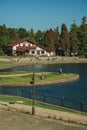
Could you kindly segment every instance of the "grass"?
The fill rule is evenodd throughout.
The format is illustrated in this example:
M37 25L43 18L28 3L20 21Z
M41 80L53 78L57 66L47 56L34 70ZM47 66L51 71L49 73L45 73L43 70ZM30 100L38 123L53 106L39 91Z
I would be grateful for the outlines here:
M6 61L0 61L0 69L4 69L9 68L16 66L27 65L27 63L14 62Z
M21 72L17 71L13 71L15 72L0 72L0 75L7 75L20 74L26 74L24 73L29 74L28 72L24 71L19 71Z
M36 101L35 102L35 106L38 107L48 109L62 111L66 112L73 113L81 115L83 115L87 116L87 113L85 113L81 112L68 109L60 107L53 105L40 102ZM21 97L13 96L4 95L0 95L0 101L12 103L11 104L17 103L17 101L22 101L24 105L32 106L32 100L30 99ZM54 118L55 118L55 117L54 116Z
M0 66L10 64L10 62L4 61L0 61Z
M10 67L12 63L5 61L0 61L0 68L2 68L6 67L7 69L8 65Z
M14 72L0 72L0 85L7 85L5 84L10 85L14 85L12 84L17 85L21 85L19 86L24 85L29 85L29 84L32 80L32 73L30 73L23 71L18 71ZM59 81L57 82L64 80L70 79L77 76L76 74L60 74L57 72L58 73L52 72L43 72L44 77L44 81L42 82L41 79L42 72L40 73L35 73L35 83L39 83L43 82L41 83L45 84L43 83L47 84L45 83L50 82ZM0 61L0 69L3 68L7 68L17 65L22 64L20 63L13 63L5 61ZM18 75L21 74L20 76Z
M20 84L18 85L22 84L26 84L25 85L32 81L32 77L33 75L30 71L30 73L23 71L15 71L17 72L12 73L14 72L1 72L0 75L0 84L7 84L5 83L10 84ZM44 75L44 79L43 83L49 82L49 81L51 82L54 81L52 82L57 81L68 80L79 75L75 74L71 74L69 73L67 74L63 74L65 73L60 74L57 72L42 72L44 73L40 72L36 72L38 73L35 73L35 83L39 83L42 82L41 77L43 75Z

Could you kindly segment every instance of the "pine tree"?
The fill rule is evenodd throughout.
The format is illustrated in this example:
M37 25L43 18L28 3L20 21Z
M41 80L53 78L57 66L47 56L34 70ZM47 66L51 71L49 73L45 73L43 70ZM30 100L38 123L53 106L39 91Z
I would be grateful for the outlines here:
M35 34L33 29L31 28L29 32L29 37L28 37L30 41L35 42Z
M76 24L75 23L71 25L70 36L70 55L72 53L73 54L77 54L78 52L78 46L79 42L77 34L78 28Z
M69 55L69 35L68 30L65 24L63 22L61 29L61 35L60 39L61 37L60 43L61 41L61 46L62 50L64 53L64 55Z
M55 38L55 48L56 54L58 54L58 50L60 46L59 39L60 41L60 36L58 27L57 26L54 30Z
M46 46L50 51L55 51L55 34L53 30L51 29L49 30L47 30L44 36L45 47Z
M17 29L13 28L7 28L9 34L10 40L14 40L18 39Z
M85 15L83 18L82 16L82 23L79 28L78 34L79 44L79 55L85 55L87 52L87 26L86 22L87 22Z
M35 35L35 39L36 43L37 43L44 46L44 33L40 30L38 30Z
M23 39L29 36L29 35L26 29L24 28L19 28L17 32L19 39Z

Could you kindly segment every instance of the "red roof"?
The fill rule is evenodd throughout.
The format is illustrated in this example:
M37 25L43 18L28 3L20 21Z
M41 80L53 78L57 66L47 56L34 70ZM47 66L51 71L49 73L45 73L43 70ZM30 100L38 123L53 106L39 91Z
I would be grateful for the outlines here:
M23 39L25 40L21 40L11 41L9 45L7 46L12 46L10 47L16 46L16 45L26 41L29 42L33 44L31 41L27 40Z
M17 51L24 51L32 49L36 49L36 46L18 46L16 47Z
M49 50L42 46L36 43L31 42L30 40L24 39L23 40L11 41L9 45L7 46L11 48L14 46L16 46L16 45L26 41L41 48L49 52L51 52ZM26 47L29 49L34 49L36 48L31 48L34 46L30 47ZM23 45L23 49L26 49L24 47ZM20 47L20 49L21 49L21 48Z

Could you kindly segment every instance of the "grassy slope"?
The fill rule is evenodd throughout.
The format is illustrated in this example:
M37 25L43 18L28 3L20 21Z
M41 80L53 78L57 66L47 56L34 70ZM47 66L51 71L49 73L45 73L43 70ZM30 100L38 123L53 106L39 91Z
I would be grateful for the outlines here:
M72 113L79 114L87 116L87 113L85 113L77 111L70 109L72 110L61 107L49 104L43 103L36 101L35 102L35 106L38 107L45 108L53 110L63 111ZM21 97L14 96L0 95L0 102L6 102L13 103L17 103L17 101L23 101L23 104L26 105L32 106L32 100L30 99L25 98Z

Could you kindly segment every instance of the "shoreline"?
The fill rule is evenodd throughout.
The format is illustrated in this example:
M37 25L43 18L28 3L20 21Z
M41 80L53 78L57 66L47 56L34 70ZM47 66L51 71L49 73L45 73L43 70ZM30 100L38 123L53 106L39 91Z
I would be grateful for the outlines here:
M46 62L47 60L48 63L52 63L56 62L61 63L59 62L64 63L84 63L82 62L87 63L87 58L72 57L60 56L55 56L51 57L53 56L47 57L14 57L8 56L6 57L0 56L0 61L4 61L14 63L21 63L19 62L24 63L22 62L29 63L36 63L40 62L44 64L43 60L44 61Z
M54 57L38 57L40 58L34 57L20 57L22 58L16 57L17 58L13 57L0 57L0 62L4 62L4 64L0 65L0 70L2 70L18 66L28 66L43 65L56 64L60 64L58 65L63 64L75 64L82 63L80 64L86 63L87 65L87 58L72 57L66 57L56 56Z
M85 58L81 58L81 59L77 57L64 57L59 56L55 57L38 57L40 58L34 57L21 57L19 60L19 57L14 58L12 57L6 57L8 58L4 57L0 57L0 61L3 62L3 61L9 63L1 66L0 65L0 70L2 70L10 68L17 66L26 66L37 65L56 64L71 63L77 63L75 64L80 63L87 63L87 59ZM42 81L42 82L35 83L35 86L44 86L42 85L46 86L44 85L56 84L68 82L73 82L71 81L78 80L79 78L79 76L75 77L73 78L75 79L71 79L56 81L50 81L46 82ZM28 83L24 83L18 84L18 83L13 85L12 83L10 84L6 83L6 84L4 83L2 84L0 84L0 86L24 86L29 87L34 85Z

